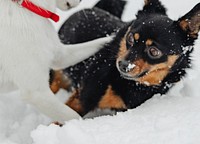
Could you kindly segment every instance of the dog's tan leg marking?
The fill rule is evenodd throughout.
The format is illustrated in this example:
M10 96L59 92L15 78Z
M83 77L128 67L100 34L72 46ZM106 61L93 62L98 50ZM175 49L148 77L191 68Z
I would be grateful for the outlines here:
M66 103L66 105L67 105L80 114L83 114L84 111L79 98L80 98L79 90L75 90L72 95Z
M104 109L109 109L107 108L112 109L127 109L125 104L121 98L117 95L116 95L112 89L112 87L110 86L108 86L108 89L107 89L105 94L100 101L98 105L99 108Z
M63 74L63 71L59 70L61 71L53 71L54 75L53 73L53 80L50 85L50 87L53 93L57 93L60 89L61 88L65 89L67 90L70 86L70 82L68 78Z

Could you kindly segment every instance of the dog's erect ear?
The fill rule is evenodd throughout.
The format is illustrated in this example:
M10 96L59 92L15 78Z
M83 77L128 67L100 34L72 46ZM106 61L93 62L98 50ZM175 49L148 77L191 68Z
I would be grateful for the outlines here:
M179 19L178 22L179 25L183 31L187 32L187 35L188 33L190 37L197 38L198 34L198 33L200 30L200 3L198 3L193 9L184 16Z
M137 17L139 17L145 15L152 14L156 14L167 15L166 13L166 9L159 0L144 0L145 4L143 8L143 10L138 11Z

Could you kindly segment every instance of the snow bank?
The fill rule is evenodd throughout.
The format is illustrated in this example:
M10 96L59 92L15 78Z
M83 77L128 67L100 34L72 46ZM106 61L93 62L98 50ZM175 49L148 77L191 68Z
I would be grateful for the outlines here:
M161 97L157 96L140 107L134 110L131 110L125 113L120 113L116 116L112 117L109 116L105 117L97 118L93 120L80 120L78 121L76 120L68 122L61 128L57 126L53 125L49 126L49 127L40 125L32 134L32 138L34 139L34 144L77 144L129 144L133 143L138 144L161 144L165 143L174 144L195 144L200 143L199 132L200 134L200 126L199 122L200 116L200 112L199 98L189 97L179 97L171 95Z
M51 122L44 116L38 112L31 106L27 104L20 100L19 96L19 92L14 92L12 93L2 95L1 93L0 98L0 144L29 144L33 141L30 138L30 132L34 129L40 124L46 124Z

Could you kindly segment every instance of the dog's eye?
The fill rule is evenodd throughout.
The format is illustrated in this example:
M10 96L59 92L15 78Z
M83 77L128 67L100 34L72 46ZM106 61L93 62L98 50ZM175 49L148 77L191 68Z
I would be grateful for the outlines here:
M132 47L134 43L134 38L133 33L129 33L127 39L128 42Z
M159 49L154 46L152 46L148 48L147 51L148 56L153 59L158 59L158 58L162 57L163 54L162 53Z

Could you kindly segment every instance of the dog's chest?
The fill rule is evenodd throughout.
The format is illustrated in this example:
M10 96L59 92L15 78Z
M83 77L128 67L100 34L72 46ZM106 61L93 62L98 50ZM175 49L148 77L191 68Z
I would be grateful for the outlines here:
M5 0L4 0L0 2L1 9L0 10L0 45L1 49L0 50L0 54L1 58L6 58L5 55L13 55L13 57L11 58L17 57L21 55L26 55L30 54L30 56L36 55L35 56L37 57L35 58L46 55L45 56L51 55L53 48L53 46L57 40L55 31L49 20L45 19L34 14L24 9L19 7L15 4L13 3L5 2Z

